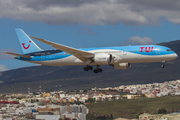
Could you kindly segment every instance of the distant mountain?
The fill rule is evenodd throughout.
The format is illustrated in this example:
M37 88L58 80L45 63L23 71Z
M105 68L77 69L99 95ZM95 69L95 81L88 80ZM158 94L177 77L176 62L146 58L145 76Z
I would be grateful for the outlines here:
M84 66L65 66L61 67L41 66L36 66L17 69L4 72L0 72L0 81L2 81L5 83L0 84L0 93L23 92L27 92L28 86L34 91L39 89L39 84L42 84L42 91L65 90L84 89L88 89L94 87L96 83L96 87L102 87L115 86L133 84L140 84L158 82L162 82L171 80L180 79L180 73L179 75L180 67L180 57L172 61L167 62L165 68L163 69L160 67L161 63L141 63L131 64L132 68L125 70L119 70L115 69L111 66L101 66L104 72L95 74L91 71L86 72L82 70ZM173 50L180 56L180 39L176 41L173 41L159 44L161 45L169 47Z

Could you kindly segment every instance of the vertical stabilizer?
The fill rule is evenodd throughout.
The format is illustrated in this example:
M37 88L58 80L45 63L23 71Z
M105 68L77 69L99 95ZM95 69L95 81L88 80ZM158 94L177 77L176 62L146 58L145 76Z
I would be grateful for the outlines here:
M33 40L31 40L31 38L21 29L15 29L17 35L20 43L20 45L22 49L24 54L36 52L41 51L43 50L41 49L37 46Z

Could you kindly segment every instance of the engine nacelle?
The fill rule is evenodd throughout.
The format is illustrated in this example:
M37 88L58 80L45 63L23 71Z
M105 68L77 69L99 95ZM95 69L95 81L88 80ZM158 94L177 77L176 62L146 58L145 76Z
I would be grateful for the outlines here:
M114 68L117 69L128 69L132 66L131 65L130 63L117 63L119 64L114 64Z
M113 60L112 59L112 55L110 54L102 53L98 53L97 55L96 53L93 59L95 63L102 64L111 64Z

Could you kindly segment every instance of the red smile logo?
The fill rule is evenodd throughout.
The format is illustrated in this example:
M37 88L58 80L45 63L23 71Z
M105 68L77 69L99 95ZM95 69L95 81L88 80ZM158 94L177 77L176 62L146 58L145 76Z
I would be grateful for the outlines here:
M22 43L24 49L28 49L30 47L30 43L27 47L25 47L25 43ZM31 43L31 41L28 42Z

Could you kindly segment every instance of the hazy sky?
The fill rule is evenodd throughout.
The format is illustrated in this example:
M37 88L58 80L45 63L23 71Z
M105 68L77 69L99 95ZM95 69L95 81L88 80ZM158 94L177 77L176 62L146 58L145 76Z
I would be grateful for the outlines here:
M14 60L12 56L6 55L1 52L5 51L14 52L22 54L22 51L14 29L19 28L23 29L28 35L46 39L58 43L77 48L88 47L100 47L109 46L147 44L154 44L162 42L166 42L180 39L180 0L52 0L54 1L46 0L0 0L0 42L1 40L0 49L0 71L29 66L33 66L34 64L27 63L22 61ZM38 41L34 40L41 49L53 49L52 47Z

